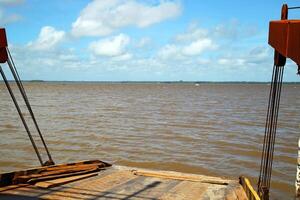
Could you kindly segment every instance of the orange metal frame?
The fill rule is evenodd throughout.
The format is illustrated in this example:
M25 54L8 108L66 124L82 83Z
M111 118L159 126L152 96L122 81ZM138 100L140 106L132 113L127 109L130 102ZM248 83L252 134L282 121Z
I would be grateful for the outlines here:
M289 58L295 62L299 65L300 65L300 20L281 20L277 21L272 21L270 22L269 31L269 43L274 49L287 58Z
M300 20L288 20L288 7L285 3L282 7L281 16L281 20L273 21L270 22L269 29L269 38L268 42L275 50L275 65L285 65L285 58L289 58L295 62L299 67L300 65Z

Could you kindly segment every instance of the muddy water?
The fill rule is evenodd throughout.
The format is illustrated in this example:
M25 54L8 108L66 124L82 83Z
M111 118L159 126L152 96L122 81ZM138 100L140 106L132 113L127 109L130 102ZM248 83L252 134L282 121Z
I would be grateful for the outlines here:
M25 87L54 159L59 163L90 159L99 159L124 165L198 173L236 178L240 175L249 176L254 183L258 175L259 169L268 91L268 85L225 84L201 84L197 87L193 84L120 84L86 83L26 83ZM273 174L272 195L274 199L292 199L294 192L294 181L296 170L297 146L297 139L300 135L300 85L284 85L280 115ZM14 107L3 84L0 85L0 171L3 172L36 166L39 164ZM29 115L24 111L25 117Z

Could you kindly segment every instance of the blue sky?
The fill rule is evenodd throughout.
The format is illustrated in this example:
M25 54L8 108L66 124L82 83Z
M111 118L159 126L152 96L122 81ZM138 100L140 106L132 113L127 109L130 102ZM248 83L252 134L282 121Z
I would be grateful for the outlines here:
M262 2L258 0L244 1L233 0L229 1L213 0L207 1L185 0L93 0L53 0L49 1L35 0L0 0L0 25L6 28L9 42L9 47L12 53L21 77L26 80L39 79L47 80L102 81L176 81L180 80L191 81L270 81L273 62L273 50L267 45L268 27L269 21L279 19L282 4L287 3L291 6L299 6L300 2L296 0L292 1L266 0ZM285 81L300 81L296 74L296 65L289 61L285 73ZM300 11L290 11L290 18L300 18Z

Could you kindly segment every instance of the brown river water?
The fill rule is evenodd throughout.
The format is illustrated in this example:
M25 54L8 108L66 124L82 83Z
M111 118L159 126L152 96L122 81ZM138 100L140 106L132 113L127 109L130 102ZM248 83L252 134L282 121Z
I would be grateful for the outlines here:
M198 84L161 84L83 83L46 82L36 83L25 83L25 88L49 148L56 163L63 163L91 159L98 159L122 165L213 175L233 178L237 179L241 174L250 177L255 189L259 170L269 88L268 84ZM300 85L283 85L277 136L276 140L272 179L272 199L293 199L297 157L297 140L300 135ZM0 172L5 172L38 166L38 161L13 104L4 85L0 82ZM23 109L25 117L29 119L29 114ZM45 152L42 157L46 159Z

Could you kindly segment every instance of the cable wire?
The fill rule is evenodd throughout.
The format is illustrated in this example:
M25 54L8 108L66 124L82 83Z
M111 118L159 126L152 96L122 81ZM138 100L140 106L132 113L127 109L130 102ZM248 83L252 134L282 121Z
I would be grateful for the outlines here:
M48 157L49 159L48 163L54 164L53 160L47 146L40 129L38 125L37 121L34 114L29 101L27 95L20 77L16 68L10 52L8 48L5 49L7 50L9 57L7 61L7 62L15 80L25 103L27 108L34 123L36 129L42 142L45 149Z
M270 89L268 106L267 115L265 126L265 130L263 148L261 161L260 174L258 182L258 192L260 196L263 200L269 200L269 193L271 181L271 177L273 162L274 148L277 128L278 114L279 109L283 78L284 66L280 66L274 65L273 69L271 85Z
M42 166L43 164L43 162L41 156L35 143L33 139L32 135L30 131L23 115L15 97L9 83L1 66L0 67L0 72L5 84L12 99L14 103L18 113L24 126L30 140L37 156L39 161Z

